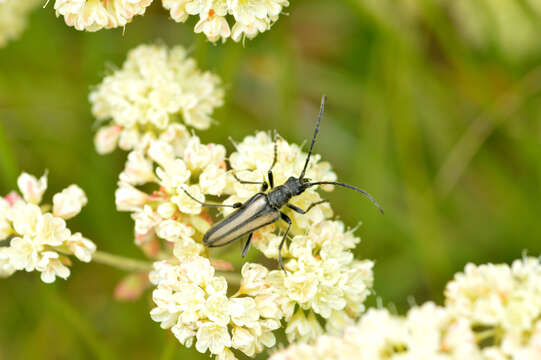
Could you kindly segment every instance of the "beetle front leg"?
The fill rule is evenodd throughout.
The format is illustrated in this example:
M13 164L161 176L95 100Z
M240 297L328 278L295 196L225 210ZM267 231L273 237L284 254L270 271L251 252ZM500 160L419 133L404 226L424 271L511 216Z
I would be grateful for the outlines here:
M300 214L305 214L309 212L312 208L323 203L327 203L329 201L327 200L322 200L311 204L306 210L304 210L292 204L286 204L287 207Z
M283 265L282 259L282 255L281 251L284 244L289 231L292 225L292 222L290 218L285 214L281 212L280 215L282 220L286 222L288 224L288 228L284 234L282 239L279 245L279 249L278 260L280 268L285 272L285 269Z
M182 188L182 189L186 195L199 204L204 207L211 207L215 208L222 207L228 207L236 209L240 208L243 204L239 202L235 203L231 205L227 204L222 204L206 203L202 202L189 193L186 189Z
M246 255L249 249L253 235L253 231L252 233L250 233L246 242L243 248L241 255L244 258Z
M265 182L263 181L259 182L253 181L249 181L241 180L241 179L237 177L237 175L233 172L232 174L236 181L240 183L241 184L257 184L261 185L261 191L263 192L267 190L269 185Z

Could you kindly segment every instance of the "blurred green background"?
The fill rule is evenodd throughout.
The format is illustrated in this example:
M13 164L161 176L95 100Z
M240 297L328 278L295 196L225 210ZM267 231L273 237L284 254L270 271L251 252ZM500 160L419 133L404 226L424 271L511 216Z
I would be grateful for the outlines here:
M172 22L158 1L126 28L92 33L77 32L55 17L51 6L34 11L23 37L0 50L0 194L15 188L16 177L21 170L40 175L48 168L50 188L46 197L74 182L86 190L90 202L69 226L95 241L102 250L133 257L143 257L132 242L132 222L128 214L115 212L113 191L126 154L118 151L109 157L96 155L92 141L95 125L87 98L90 86L99 83L111 65L120 67L128 50L142 43L160 41L170 45L181 44L191 49L201 68L210 70L222 77L227 89L226 104L215 113L218 123L207 131L198 133L203 141L227 144L230 151L229 135L238 140L257 130L277 129L288 141L303 143L311 134L322 93L330 97L316 150L332 163L341 180L369 189L387 211L382 217L366 199L338 189L328 196L340 218L350 226L363 222L357 233L363 240L356 250L358 258L375 259L375 294L368 303L382 303L403 312L412 302L441 301L444 284L468 262L510 262L524 253L538 256L541 252L541 86L541 8L535 0L341 0L294 0L272 30L245 44L211 44L193 32L194 19L183 25ZM124 273L101 265L75 262L69 281L58 280L54 285L43 285L37 273L20 273L0 282L0 359L166 359L207 358L178 345L173 337L150 319L151 302L149 293L133 303L116 303L110 294Z

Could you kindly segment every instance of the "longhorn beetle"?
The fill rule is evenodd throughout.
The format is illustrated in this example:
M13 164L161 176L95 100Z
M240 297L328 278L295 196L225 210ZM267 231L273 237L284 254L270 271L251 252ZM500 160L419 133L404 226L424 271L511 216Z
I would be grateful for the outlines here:
M278 260L280 268L284 270L281 251L292 224L291 219L284 213L279 210L285 206L300 214L306 214L314 207L328 201L323 200L313 203L305 210L287 202L292 198L301 194L308 188L313 186L327 184L340 186L357 191L370 199L376 205L382 214L384 212L376 200L369 194L363 190L351 185L339 182L329 181L319 181L313 182L304 177L306 172L318 133L326 101L326 96L322 96L320 110L312 140L303 169L298 179L291 175L284 184L274 187L273 168L276 162L277 154L277 144L274 142L274 156L272 164L268 172L268 182L243 181L233 174L236 180L242 184L261 184L261 190L244 203L236 203L232 205L204 203L196 199L184 189L185 193L192 199L205 207L229 207L238 209L210 228L203 236L203 243L208 247L217 247L224 246L248 234L248 239L242 251L242 258L247 254L252 238L253 232L280 219L287 223L287 228L279 245L279 251ZM270 191L266 192L270 187Z

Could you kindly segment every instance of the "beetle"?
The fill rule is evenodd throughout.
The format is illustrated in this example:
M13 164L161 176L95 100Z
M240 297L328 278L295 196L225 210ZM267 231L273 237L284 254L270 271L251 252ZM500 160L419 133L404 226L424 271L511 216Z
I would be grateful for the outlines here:
M245 256L250 246L254 231L281 219L288 225L279 245L278 260L280 268L284 271L281 252L292 223L291 219L281 210L284 206L300 214L306 214L314 207L328 201L323 200L313 203L305 210L289 203L290 199L301 194L310 187L325 184L341 186L358 192L370 199L379 210L383 213L381 206L370 194L360 188L344 183L332 181L321 181L311 182L305 175L317 137L326 101L326 96L322 96L320 110L312 140L303 169L299 177L290 176L284 184L274 187L274 179L272 170L276 162L277 154L277 143L274 144L274 159L266 177L268 181L258 182L241 180L233 173L234 179L243 184L261 184L261 190L244 203L236 203L231 205L206 203L200 201L183 189L190 198L205 207L228 207L235 208L235 211L211 227L203 236L203 243L208 247L217 247L224 246L247 235L249 236L242 251L242 257Z

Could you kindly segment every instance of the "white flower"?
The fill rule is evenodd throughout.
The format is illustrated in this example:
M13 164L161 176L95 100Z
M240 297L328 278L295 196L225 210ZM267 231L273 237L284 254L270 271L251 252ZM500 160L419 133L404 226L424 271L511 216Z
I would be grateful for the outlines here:
M32 271L36 268L38 263L40 259L39 255L42 250L42 246L28 237L16 237L11 240L10 245L11 253L9 253L11 265L17 270L21 270Z
M207 351L207 349L213 354L220 354L227 348L231 346L231 338L229 333L226 327L218 324L212 323L205 323L198 329L196 337L197 339L196 348L199 352L203 353Z
M16 202L11 208L8 214L8 218L12 223L12 225L16 233L24 236L28 236L32 237L37 235L38 231L38 225L40 221L42 216L41 209L37 205L24 202Z
M229 311L229 302L228 298L224 295L216 295L212 295L206 300L204 309L205 315L209 320L220 325L225 326L229 323L230 319Z
M16 270L11 261L12 256L12 252L13 250L9 247L0 247L0 278L8 277L12 275Z
M138 185L153 181L155 177L153 170L152 161L145 157L144 153L140 151L133 151L129 153L128 158L124 170L119 177L120 181L133 185Z
M36 241L41 244L46 245L55 246L59 246L67 240L71 235L70 231L66 227L65 221L61 218L56 217L49 213L47 213L41 216L38 223Z
M148 199L148 195L145 193L137 189L133 186L128 183L120 182L119 187L115 192L115 203L118 211L134 211L141 210Z
M0 197L0 240L2 240L6 238L11 234L13 230L11 226L11 223L8 217L10 209L11 206L9 204L5 199Z
M66 279L70 274L70 269L61 263L58 253L51 251L46 251L41 254L42 256L36 267L41 273L41 277L42 281L46 283L50 283L54 282L57 276Z
M57 16L63 15L67 25L72 26L79 30L96 31L105 28L111 28L123 26L130 22L135 15L142 15L153 0L110 0L105 2L98 0L56 0L54 6Z
M283 8L289 6L288 0L162 0L163 6L170 11L171 18L178 22L183 22L187 20L190 15L199 15L199 21L195 27L195 33L203 32L211 42L215 42L221 39L223 41L230 37L235 41L239 41L243 38L242 33L251 39L260 32L267 31L277 19ZM226 15L230 15L235 22L231 31Z
M226 171L222 168L214 164L210 164L201 174L199 178L199 181L202 191L207 194L219 196L223 193L227 185Z
M215 42L221 39L225 42L225 41L231 34L231 30L227 21L225 17L212 15L206 18L201 18L194 28L194 33L204 33L211 42Z
M242 298L234 298L230 300L231 319L234 324L238 326L254 327L259 318L259 313L255 302L253 298L249 297Z
M79 233L74 233L67 241L67 245L70 251L80 260L84 262L90 262L93 254L96 250L96 245L91 241L85 238Z
M182 190L179 194L175 196L171 199L177 206L180 211L187 214L199 214L202 210L201 204L195 201ZM205 197L201 190L199 186L193 185L188 187L182 188L192 196L201 202L205 202Z
M76 215L81 211L82 207L86 205L88 201L84 192L81 188L76 185L71 185L60 193L53 196L53 215L65 219L69 219Z
M116 148L121 133L124 127L117 125L112 125L110 126L105 126L100 128L96 134L94 140L96 151L100 154L104 154L112 152Z
M35 8L40 5L40 1L36 0L5 0L0 2L0 48L4 47L8 42L17 38L18 38L23 31L25 29L29 13Z
M173 242L177 241L182 237L189 237L195 233L193 229L184 224L174 220L166 220L159 223L158 227L156 232L158 236L168 241Z
M96 149L101 153L111 152L120 140L120 145L124 150L135 149L146 149L148 137L172 143L176 151L182 150L183 138L191 138L185 128L179 126L179 121L198 129L207 129L213 120L211 116L215 108L222 105L224 92L216 75L199 70L194 60L188 57L185 49L179 46L170 49L160 45L142 45L129 52L127 59L121 68L105 78L91 93L89 97L92 104L92 112L99 121L113 120L111 125L106 125L99 130L95 139Z
M26 201L33 204L39 204L45 191L47 187L47 176L43 175L39 180L35 177L26 173L22 173L17 180L17 184L20 191Z
M310 341L315 339L323 333L323 329L312 312L309 313L308 317L306 317L304 311L301 309L299 309L289 322L285 331L288 339L290 342L299 341Z

